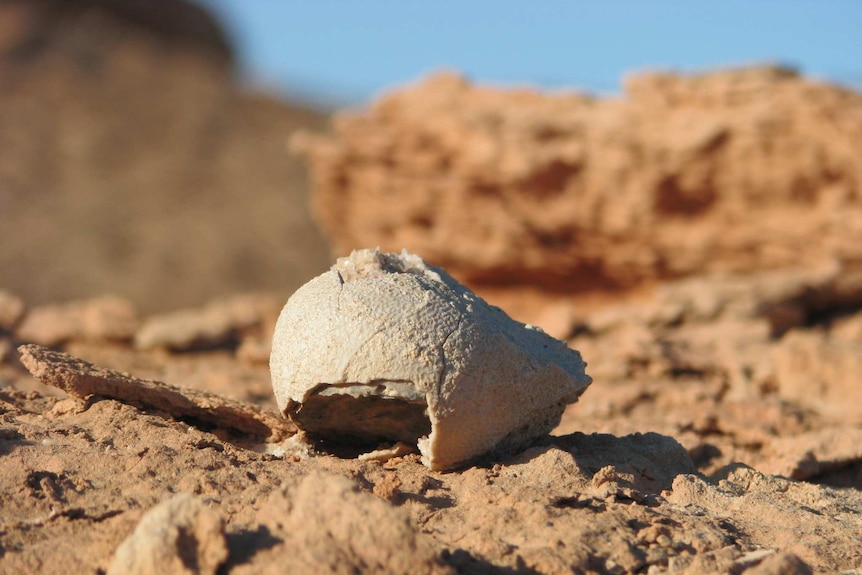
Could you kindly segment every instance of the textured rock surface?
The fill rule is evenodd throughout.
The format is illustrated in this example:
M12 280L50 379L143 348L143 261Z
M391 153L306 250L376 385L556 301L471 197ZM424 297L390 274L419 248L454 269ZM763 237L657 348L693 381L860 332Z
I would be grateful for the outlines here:
M15 328L25 312L25 304L21 299L10 292L6 290L0 289L0 332L10 332Z
M733 466L718 473L707 482L693 475L680 475L675 479L672 492L667 499L672 504L686 506L694 505L720 516L724 515L730 522L729 531L745 532L753 544L765 547L777 547L795 554L818 571L825 571L833 564L857 565L862 557L858 549L832 547L831 541L845 533L857 531L862 523L858 513L844 511L841 493L829 490L824 492L812 485L795 483L782 478L765 475L745 466ZM796 513L793 508L805 507L805 514Z
M365 249L338 260L331 270L302 286L285 305L275 329L270 366L276 399L283 413L314 438L339 442L360 442L373 445L380 441L417 443L427 465L436 470L453 468L492 450L517 451L556 426L566 405L575 402L591 382L580 354L536 328L516 322L498 308L490 306L441 269L428 266L418 256Z
M211 431L233 432L250 441L262 442L267 440L275 442L282 441L297 431L273 413L247 406L243 403L224 398L219 395L186 388L180 388L157 381L134 378L119 372L98 367L79 358L31 344L19 347L20 359L34 377L44 384L61 389L72 397L85 402L99 398L114 399L142 409L151 409L175 418L188 420Z
M129 301L113 296L105 296L90 299L68 302L63 304L38 306L30 309L15 333L20 340L51 346L75 339L127 340L135 334L139 324L136 309Z
M855 329L862 307L862 286L858 271L829 265L825 268L779 270L743 275L715 275L662 284L651 297L641 297L637 302L610 307L573 319L572 329L579 332L570 342L589 358L592 376L604 382L625 385L642 377L686 379L696 376L702 383L711 382L726 399L741 400L775 398L814 411L837 422L862 423L862 391L857 384L860 372L860 340Z
M285 542L262 553L257 565L238 566L235 575L265 573L341 573L358 572L403 574L424 573L435 574L456 573L451 567L445 566L434 551L429 538L421 535L406 511L398 509L369 493L363 492L355 482L339 474L315 471L306 476L296 486L284 485L267 499L256 518L274 536Z
M638 75L628 79L622 99L598 99L580 95L549 95L527 90L504 90L475 86L455 75L439 75L384 97L364 111L338 114L333 136L305 137L294 143L308 155L314 182L314 210L330 238L341 252L372 244L387 250L408 249L472 285L524 283L557 291L628 287L696 273L756 270L819 264L834 259L859 262L862 258L862 129L862 94L807 80L783 69L756 68L682 77L665 74Z
M107 575L158 575L166 573L181 575L216 575L218 568L227 558L228 552L224 534L224 522L217 512L211 509L200 499L188 494L179 494L159 504L145 513L132 535L119 546L108 570Z
M227 557L219 573L282 573L286 564L296 573L351 573L371 565L395 572L413 564L429 572L646 573L835 573L859 568L858 533L862 532L862 456L858 449L862 427L849 410L841 419L818 414L819 397L810 408L784 398L773 378L769 349L795 334L817 334L825 341L854 342L860 313L818 314L773 336L770 316L758 316L759 302L774 301L775 294L817 294L838 274L773 273L706 279L695 289L694 280L664 286L655 298L611 307L578 319L573 344L603 373L587 399L565 413L560 428L528 450L449 474L430 471L415 454L378 462L315 455L283 444L284 458L249 449L246 441L193 417L181 422L166 414L95 397L85 404L55 396L31 379L11 355L0 366L0 574L107 572L121 543L135 531L144 513L175 493L194 493L223 517ZM72 340L59 347L101 365L275 409L267 366L240 360L242 346L174 352L136 349L130 343ZM249 327L242 340L266 338L264 322ZM765 472L786 474L804 482L781 479ZM794 296L804 311L811 300ZM730 385L733 377L741 378L738 392ZM683 293L701 295L691 303Z
M99 396L74 401L29 376L14 350L22 343L23 301L0 294L0 575L107 573L121 544L135 532L145 513L179 493L193 493L224 520L224 534L199 538L216 544L219 574L396 572L405 570L475 574L563 573L772 575L858 572L862 529L862 401L857 375L862 332L862 290L858 260L858 96L773 71L744 71L683 79L658 75L632 81L622 101L491 91L445 78L389 98L360 120L342 119L351 144L313 143L325 212L339 215L346 234L380 224L371 243L416 239L460 266L473 283L508 278L534 286L480 286L516 318L533 300L547 302L537 321L583 352L597 383L551 435L521 453L498 455L459 472L432 472L412 453L380 462L316 455L292 437L268 450L197 416L142 402L137 407ZM223 299L208 305L214 286L235 287L224 277L271 278L279 289L291 287L280 264L255 265L247 246L298 246L297 255L324 268L328 258L281 235L272 244L251 236L265 220L308 234L301 213L282 203L295 188L260 165L266 158L289 180L282 149L292 124L266 99L253 104L232 89L211 91L226 81L221 72L199 74L197 51L212 49L220 71L225 53L206 33L190 44L177 13L163 20L180 26L152 47L152 26L116 25L117 10L136 2L43 0L32 3L0 2L0 246L0 283L34 307L83 295L68 292L119 278L139 291L144 319L184 299L196 307L162 324L157 346L139 350L128 340L93 339L79 328L69 330L54 347L107 369L88 367L83 382L122 386L146 378L200 391L210 406L241 402L243 412L277 408L265 361L278 311L258 308L248 317ZM583 294L585 276L598 286L658 283L632 293ZM31 18L33 7L62 8L77 24ZM36 372L55 383L83 364L59 362ZM150 16L181 4L147 1ZM203 333L217 333L203 345L179 346ZM279 201L248 197L268 189ZM237 225L252 210L256 226ZM181 189L180 205L162 201Z
M838 266L699 277L660 285L652 295L573 318L571 343L589 360L591 375L601 383L592 389L589 401L563 417L560 434L592 426L607 433L622 434L644 429L641 417L650 418L650 429L676 437L685 446L701 471L712 472L739 460L765 472L840 486L861 486L862 394L858 385L860 339L858 327L862 314L862 290L856 272Z
M218 347L241 340L243 332L263 324L276 315L279 308L278 298L271 296L249 294L227 298L213 302L199 310L183 310L162 314L148 319L135 334L134 340L136 348L145 349L163 347L175 350L188 350L197 347ZM272 332L272 326L266 323L264 331Z
M156 0L144 3L121 0L13 0L0 2L0 241L0 285L24 297L29 306L114 293L129 299L146 312L194 305L241 290L285 290L284 297L310 277L325 270L329 260L328 247L308 213L305 176L299 162L285 151L285 140L294 129L321 129L325 118L320 112L245 90L239 85L232 48L215 18L187 0Z

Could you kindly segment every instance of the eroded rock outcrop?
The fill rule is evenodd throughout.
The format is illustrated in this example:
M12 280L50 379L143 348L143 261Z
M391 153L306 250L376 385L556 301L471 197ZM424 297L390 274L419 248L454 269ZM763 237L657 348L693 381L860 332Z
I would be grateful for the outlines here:
M315 186L314 209L329 236L341 252L367 245L414 251L472 285L522 283L548 290L580 291L595 288L623 288L704 272L740 272L862 259L862 159L862 94L811 81L783 68L754 68L683 77L667 74L646 74L628 78L622 99L603 99L574 94L551 95L528 90L504 90L476 86L453 74L439 75L386 96L366 110L336 116L334 137L302 137L293 143L309 157Z

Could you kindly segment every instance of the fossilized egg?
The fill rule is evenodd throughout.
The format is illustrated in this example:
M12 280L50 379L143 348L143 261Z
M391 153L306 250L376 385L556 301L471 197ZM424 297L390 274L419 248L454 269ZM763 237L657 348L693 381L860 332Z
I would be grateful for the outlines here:
M435 470L453 469L491 451L502 452L520 449L556 426L567 404L575 402L591 382L580 354L537 328L514 321L500 309L490 305L439 268L427 265L420 257L408 254L381 253L378 249L355 251L295 292L281 312L274 333L270 366L275 395L281 411L314 442L374 446L383 441L401 441L417 445L425 464Z

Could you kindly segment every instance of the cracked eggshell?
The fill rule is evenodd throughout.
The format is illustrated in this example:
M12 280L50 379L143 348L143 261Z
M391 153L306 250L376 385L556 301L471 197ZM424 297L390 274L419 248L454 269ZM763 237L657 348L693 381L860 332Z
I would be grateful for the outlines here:
M356 251L299 289L283 308L274 333L270 365L275 396L282 413L314 440L372 445L375 441L403 441L418 445L426 465L435 470L452 469L486 453L520 449L556 426L567 404L575 402L591 382L579 353L534 327L515 322L500 309L490 305L439 268L427 265L418 255L381 253L378 249Z

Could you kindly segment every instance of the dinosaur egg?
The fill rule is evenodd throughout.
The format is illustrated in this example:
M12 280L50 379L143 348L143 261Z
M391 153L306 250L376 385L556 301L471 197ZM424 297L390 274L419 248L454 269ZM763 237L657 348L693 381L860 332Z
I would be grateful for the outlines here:
M576 401L591 382L579 353L535 327L519 323L466 288L441 269L428 265L416 255L385 253L378 249L354 251L349 257L340 258L332 268L295 291L282 310L275 329L270 360L273 388L280 410L315 443L374 447L381 442L403 442L418 446L424 464L435 470L451 470L489 452L503 453L521 449L556 427L566 406Z

